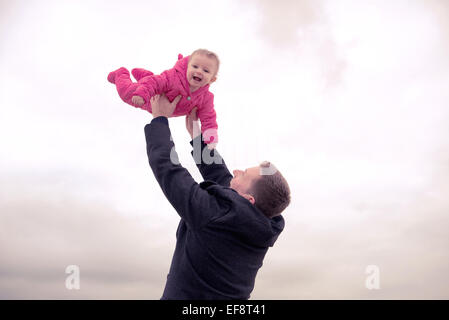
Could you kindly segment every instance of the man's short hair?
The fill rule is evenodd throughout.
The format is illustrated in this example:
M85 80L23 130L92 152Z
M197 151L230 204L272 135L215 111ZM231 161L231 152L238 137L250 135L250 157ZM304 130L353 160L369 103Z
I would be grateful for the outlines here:
M263 214L269 218L272 218L281 214L284 209L289 205L291 199L289 186L286 180L278 170L269 162L266 161L259 165L262 173L262 171L270 172L267 174L262 174L259 178L255 180L250 188L249 193L252 194L255 199L255 205Z

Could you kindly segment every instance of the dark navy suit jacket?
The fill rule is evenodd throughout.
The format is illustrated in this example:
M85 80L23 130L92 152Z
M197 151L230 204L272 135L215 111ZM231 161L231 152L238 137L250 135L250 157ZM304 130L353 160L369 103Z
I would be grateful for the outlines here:
M172 140L167 118L158 117L145 127L148 159L154 174L163 192L181 218L176 234L177 242L162 299L248 299L254 287L256 275L270 246L272 246L284 227L284 220L282 216L269 219L246 199L228 186L232 177L224 162L208 164L203 161L197 165L205 181L197 184L186 169L180 165ZM200 154L205 149L210 153L210 157L221 158L216 150L209 151L199 135L191 144L202 148L191 153Z

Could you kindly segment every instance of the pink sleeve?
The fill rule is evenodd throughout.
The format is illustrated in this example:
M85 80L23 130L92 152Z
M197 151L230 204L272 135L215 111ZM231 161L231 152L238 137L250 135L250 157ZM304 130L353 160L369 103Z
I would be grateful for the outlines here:
M169 75L167 71L159 75L148 76L141 79L138 83L139 85L135 91L135 95L142 97L145 101L146 104L150 99L153 96L164 93L168 91L169 83Z
M198 117L201 123L201 130L203 137L205 144L214 143L218 143L218 132L217 134L218 125L216 121L216 113L214 109L213 98L213 93L208 93L210 94L206 97L202 106L198 108Z

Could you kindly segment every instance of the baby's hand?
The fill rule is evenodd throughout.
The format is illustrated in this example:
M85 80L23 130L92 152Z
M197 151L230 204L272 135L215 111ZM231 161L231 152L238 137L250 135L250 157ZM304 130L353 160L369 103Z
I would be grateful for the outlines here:
M207 146L208 149L211 150L216 148L217 144L218 143L209 143Z
M144 105L145 102L143 98L139 96L133 96L132 99L132 103L137 106L140 107L143 105Z

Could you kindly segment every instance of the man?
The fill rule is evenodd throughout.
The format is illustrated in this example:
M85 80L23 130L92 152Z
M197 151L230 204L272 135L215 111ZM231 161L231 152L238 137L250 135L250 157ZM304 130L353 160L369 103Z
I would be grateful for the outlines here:
M187 170L178 163L167 119L173 112L180 97L178 96L171 104L165 96L157 96L151 99L153 119L151 123L145 126L145 132L149 162L155 176L166 197L181 217L176 235L177 241L175 250L162 299L248 299L254 287L256 275L268 250L275 242L284 227L284 220L281 213L290 203L290 191L287 183L280 173L268 163L241 171L235 169L233 178L223 161L214 161L208 165L204 160L196 163L205 181L199 184L195 182ZM203 155L205 150L215 159L223 160L215 149L209 150L203 141L196 121L196 109L186 119L186 126L192 138L193 153ZM195 147L201 148L200 153L196 152Z

